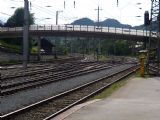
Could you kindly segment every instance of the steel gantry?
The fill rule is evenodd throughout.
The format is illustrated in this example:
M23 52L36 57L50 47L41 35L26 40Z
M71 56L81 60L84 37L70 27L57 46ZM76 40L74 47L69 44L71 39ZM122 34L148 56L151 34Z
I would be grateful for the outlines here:
M151 0L151 9L150 24L150 35L149 39L148 52L147 63L146 68L148 73L151 74L160 75L160 0ZM151 31L156 31L157 37L158 39L153 41L152 36L154 36L153 32ZM159 29L156 29L157 28Z

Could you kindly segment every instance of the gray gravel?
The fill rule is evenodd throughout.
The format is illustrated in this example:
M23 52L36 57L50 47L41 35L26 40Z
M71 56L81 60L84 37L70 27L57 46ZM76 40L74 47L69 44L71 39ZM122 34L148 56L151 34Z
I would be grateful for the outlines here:
M2 113L4 114L20 108L28 105L39 101L52 96L70 89L81 85L90 81L92 81L104 76L105 76L112 73L116 71L119 71L130 67L134 65L131 64L129 65L123 65L117 66L113 68L100 71L88 74L78 77L76 77L64 80L65 81L60 81L43 86L32 89L27 90L20 92L17 93L12 95L2 97L1 100L0 109L0 113Z

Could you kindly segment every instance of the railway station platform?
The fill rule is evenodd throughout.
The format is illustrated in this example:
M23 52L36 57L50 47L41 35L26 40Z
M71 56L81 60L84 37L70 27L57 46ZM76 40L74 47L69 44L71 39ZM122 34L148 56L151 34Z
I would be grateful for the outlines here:
M111 95L111 96L102 100L96 100L81 104L74 107L62 114L51 120L159 120L160 118L160 77L155 77L157 78L132 78L126 85L122 87Z

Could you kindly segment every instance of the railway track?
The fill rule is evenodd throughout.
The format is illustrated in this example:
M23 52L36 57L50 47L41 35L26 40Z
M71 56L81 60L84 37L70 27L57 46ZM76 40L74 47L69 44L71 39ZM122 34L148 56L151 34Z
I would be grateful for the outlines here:
M39 72L37 71L41 72L43 70L41 69L46 69L46 70L52 67L53 69L53 67L58 68L62 66L65 66L66 65L79 63L82 58L83 57L69 57L71 58L61 59L52 61L48 61L42 62L44 61L37 62L33 62L29 63L27 69L23 69L22 65L18 64L7 66L8 65L4 66L0 66L1 74L2 74L2 78L9 77L16 77L20 76L18 77L25 76L27 74L31 74L33 71L33 75L35 71Z
M52 64L38 65L30 67L25 70L21 68L22 69L17 69L7 70L9 71L5 70L1 70L2 76L1 74L2 81L3 81L7 79L11 79L20 77L31 76L37 74L46 73L52 71L50 72L55 72L64 70L72 68L76 66L81 66L81 65L83 66L89 64L98 64L95 62L68 62L70 63L56 64ZM5 72L6 71L8 72Z
M3 83L2 81L1 88L1 94L4 95L12 94L16 92L21 91L25 89L41 86L49 83L54 82L61 80L64 80L72 77L79 76L85 74L87 74L93 72L99 71L105 69L111 68L112 67L105 64L101 65L97 64L92 64L90 65L82 65L82 66L71 69L64 71L63 71L56 73L48 74L44 76L44 75L41 77L35 77L31 79L31 78L27 80L25 79L24 81L12 82L9 81L8 83Z
M92 96L103 90L109 86L122 79L126 77L134 72L138 69L137 65L135 65L131 67L127 67L123 70L119 71L98 79L82 85L78 87L74 88L59 94L46 99L36 103L17 110L11 112L6 114L2 114L1 119L4 120L48 120L63 112L73 106L77 104L86 100Z
M9 83L16 82L14 81L21 82L24 80L24 81L26 80L27 82L27 79L31 79L33 77L41 77L42 74L44 80L45 77L43 76L49 76L51 74L52 76L52 74L56 76L57 75L59 75L63 73L64 74L69 72L76 71L81 69L90 68L101 67L102 65L102 67L107 63L100 65L102 64L93 63L91 64L81 64L73 65L75 64L68 66L61 66L60 68L56 69L52 67L47 69L45 69L38 71L40 70L36 71L34 71L28 72L32 74L29 74L25 73L25 75L16 76L18 75L12 76L8 76L4 78L3 76L1 79L1 81L6 84ZM22 78L23 80L20 79Z
M36 64L40 64L40 66L42 66L47 63L53 63L51 64L56 63L56 64L60 63L64 63L79 61L83 59L84 58L80 56L82 55L73 56L75 55L71 56L67 57L69 58L60 58L52 60L48 60L46 59L41 61L37 61L34 59L35 60L30 60L28 66L28 68L32 67L32 65ZM12 66L21 66L20 68L22 68L22 63L22 61L18 61L15 63L1 63L0 66L2 66L1 70L2 69L3 70L7 70L14 69L14 67L9 67ZM34 53L33 56L37 57L36 53L35 55ZM4 51L4 54L9 53L7 52L5 53Z
M44 72L43 73L51 71L59 71L63 69L71 67L76 65L78 63L64 63L66 64L58 65L60 64L56 65L48 64L44 66L45 65L41 66L35 66L31 67L26 70L20 69L14 69L9 72L5 74L2 74L2 80L8 79L10 78L14 78L28 76L34 75L40 73Z

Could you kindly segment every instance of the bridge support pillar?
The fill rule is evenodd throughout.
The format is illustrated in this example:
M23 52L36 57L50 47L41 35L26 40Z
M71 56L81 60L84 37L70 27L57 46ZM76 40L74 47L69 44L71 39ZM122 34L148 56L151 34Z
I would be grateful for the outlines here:
M143 49L146 50L147 48L147 43L145 42L143 42Z
M90 56L90 38L88 36L87 41L88 39L88 46L87 44L88 49L88 53Z
M136 55L134 54L135 50L135 43L133 42L131 42L132 46L131 44L132 48L132 56Z
M101 39L99 37L98 41L97 52L97 61L99 61L101 53L102 53L101 48Z
M158 59L158 72L157 72L159 76L160 74L160 37L157 38L159 38L158 41L158 57L157 55Z
M84 38L82 38L82 46L83 52L82 50L83 54L82 52L83 55L83 59L85 56L85 47Z
M95 37L93 37L93 44L94 56L94 61L96 58L96 44Z
M41 59L41 37L38 37L37 40L37 53L38 51L37 56L37 60L40 61Z
M67 55L67 36L65 36L65 55Z

